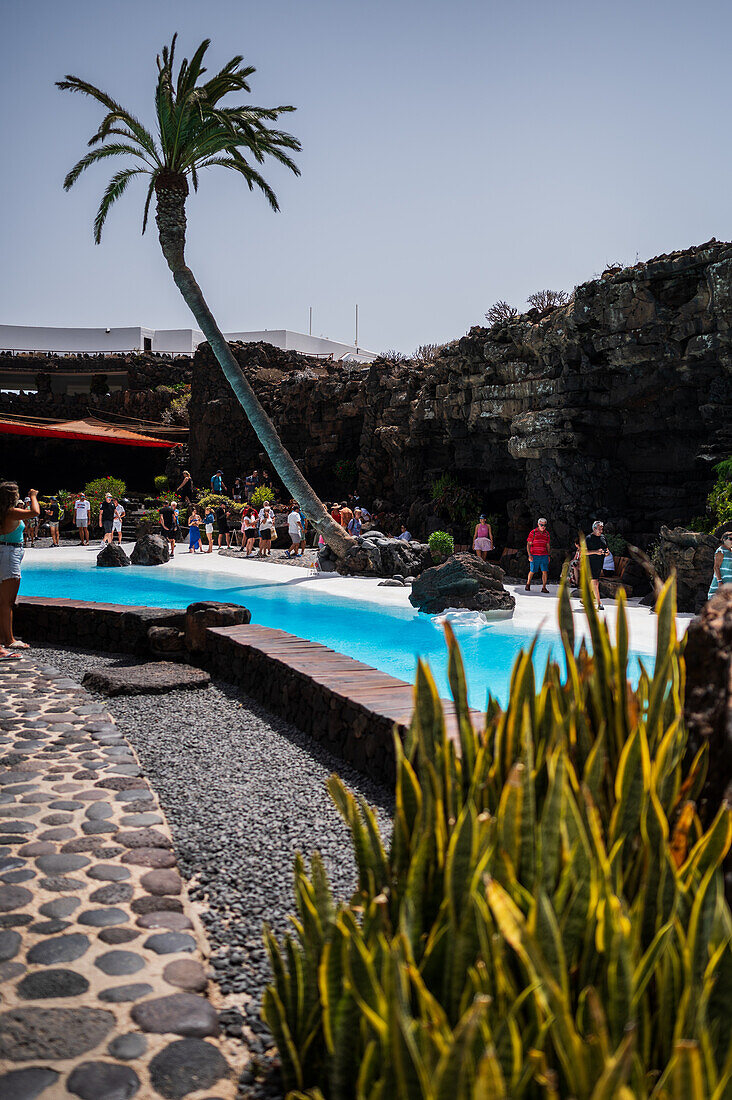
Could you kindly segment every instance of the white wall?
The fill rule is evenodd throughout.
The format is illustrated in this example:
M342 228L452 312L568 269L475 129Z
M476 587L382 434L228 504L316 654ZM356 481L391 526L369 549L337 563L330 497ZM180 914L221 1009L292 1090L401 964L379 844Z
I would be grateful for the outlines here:
M154 330L152 345L152 350L169 354L193 354L198 344L204 341L203 335L199 330L185 329L175 329L173 330Z
M153 337L153 331L142 327L104 328L64 328L0 325L0 349L39 352L66 352L89 353L142 350L144 336Z
M35 352L84 353L119 352L144 350L144 339L150 339L153 351L162 353L191 355L205 338L199 330L187 329L154 330L146 327L111 328L108 332L103 328L60 328L0 325L0 350L11 350ZM331 356L336 360L347 358L355 361L370 362L375 354L349 344L283 329L225 333L226 338L231 341L251 342L266 341L279 348L311 355Z

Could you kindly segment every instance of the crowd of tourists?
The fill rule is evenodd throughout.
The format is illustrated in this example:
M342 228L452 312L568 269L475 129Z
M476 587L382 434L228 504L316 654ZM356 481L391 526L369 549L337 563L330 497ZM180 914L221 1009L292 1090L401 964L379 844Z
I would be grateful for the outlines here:
M263 483L258 470L244 478L235 478L230 492L233 504L223 501L204 507L195 502L196 492L191 474L186 470L173 498L159 509L160 534L167 540L172 557L187 529L188 554L212 554L215 548L238 547L246 558L270 558L273 542L278 537L273 501L265 498L258 508L252 502L255 492ZM1 482L0 487L0 659L10 658L28 646L13 635L13 609L20 584L21 564L25 548L34 545L42 521L49 526L52 547L59 547L59 528L67 512L62 501L55 496L42 506L34 488L21 498L16 482ZM123 501L107 492L96 511L82 490L69 505L81 546L89 545L93 519L101 531L101 546L122 542L122 525L126 514ZM541 580L541 592L547 594L552 539L547 519L541 516L526 538L529 569L524 589L531 592L535 577ZM594 520L590 534L584 539L595 604L604 611L599 585L604 574L612 574L616 566L604 530L603 520ZM290 501L286 519L289 544L284 556L290 559L304 558L307 547L323 547L323 536L313 528L297 500ZM344 501L325 504L332 518L356 538L383 518L371 514L354 492ZM709 597L723 584L732 584L732 530L723 531L714 558ZM487 515L481 515L474 529L472 546L477 556L484 561L495 548L494 534ZM569 569L570 583L579 586L581 551L578 537ZM221 469L211 477L211 493L224 498L228 492ZM397 538L411 542L412 535L403 523ZM187 510L186 523L181 522L181 507Z

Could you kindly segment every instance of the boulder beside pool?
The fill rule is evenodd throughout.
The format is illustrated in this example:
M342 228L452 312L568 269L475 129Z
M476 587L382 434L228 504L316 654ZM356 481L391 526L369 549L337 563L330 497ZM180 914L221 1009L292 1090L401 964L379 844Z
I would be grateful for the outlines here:
M466 552L451 555L445 562L427 569L413 582L409 598L411 605L428 614L437 614L449 608L458 608L495 614L497 618L511 617L515 606L515 599L503 586L504 571L496 564L484 561Z
M103 549L97 554L96 563L98 567L121 567L128 566L132 563L121 545L111 543L105 545Z
M156 533L149 533L143 535L137 540L130 557L131 564L146 566L160 565L169 561L170 556L168 542L160 535Z

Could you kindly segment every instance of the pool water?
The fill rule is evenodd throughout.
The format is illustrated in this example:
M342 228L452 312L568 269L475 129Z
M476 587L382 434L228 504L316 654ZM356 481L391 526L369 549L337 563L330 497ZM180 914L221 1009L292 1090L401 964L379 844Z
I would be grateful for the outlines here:
M131 566L123 569L98 569L93 561L72 566L35 564L25 560L20 594L28 596L58 597L152 607L182 608L203 598L243 604L251 611L253 623L280 629L325 645L405 681L413 682L418 655L430 664L441 697L449 697L446 650L443 625L409 607L382 606L329 594L325 586L316 592L303 589L299 575L287 582L241 581L202 569L195 573L195 583L184 573L163 574L157 569ZM510 619L480 625L452 623L465 661L470 705L483 709L489 691L503 704L507 701L511 669L518 652L529 645L534 635L515 626ZM544 628L535 649L534 662L538 677L542 675L548 657L561 657L561 645L557 629ZM639 672L637 656L629 660L629 674L634 682Z

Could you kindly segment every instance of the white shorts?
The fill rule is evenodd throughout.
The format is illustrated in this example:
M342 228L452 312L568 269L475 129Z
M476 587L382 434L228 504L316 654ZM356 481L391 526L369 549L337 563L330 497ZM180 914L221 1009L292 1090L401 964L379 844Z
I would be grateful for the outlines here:
M121 533L122 529L122 522L118 519L114 519L112 525L112 531Z
M213 534L213 530L214 530L213 524L211 524L207 523L206 525L205 523L205 531L207 535L209 535Z
M77 517L76 524L77 528L87 528L89 525L89 519Z

